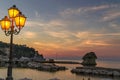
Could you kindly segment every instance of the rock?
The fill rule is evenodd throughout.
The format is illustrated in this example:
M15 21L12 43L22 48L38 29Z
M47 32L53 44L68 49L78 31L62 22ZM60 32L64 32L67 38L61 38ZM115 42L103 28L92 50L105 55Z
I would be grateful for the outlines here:
M96 66L97 65L96 62L97 57L95 53L94 52L90 52L86 54L85 54L82 59L83 59L83 62L81 64L84 66Z
M102 67L77 67L76 69L72 69L71 71L72 73L81 74L95 75L102 76L115 77L120 77L120 69L104 68Z
M35 67L35 69L40 70L40 71L50 71L50 72L56 72L56 71L60 71L60 70L66 70L67 68L63 66L58 66L54 64L43 64L43 63L42 64L35 63L34 65L33 64L32 65L30 63L29 66L30 66L30 68L34 68ZM36 66L36 67L35 66Z
M5 80L2 78L0 78L0 80Z
M18 80L33 80L28 78L24 77L26 78L20 79Z
M117 71L113 71L113 76L120 76L120 72Z

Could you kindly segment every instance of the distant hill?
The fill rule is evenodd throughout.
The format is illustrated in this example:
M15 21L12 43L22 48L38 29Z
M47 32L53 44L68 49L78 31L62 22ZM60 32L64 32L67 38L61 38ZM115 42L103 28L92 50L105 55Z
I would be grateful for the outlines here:
M37 54L37 59L38 57L43 58L43 55L38 53L38 51L37 51L33 48L27 47L29 46L23 45L13 44L13 57L16 58L20 59L22 57L26 57L31 58L36 57ZM5 56L9 54L9 43L7 43L0 41L0 55L1 55Z

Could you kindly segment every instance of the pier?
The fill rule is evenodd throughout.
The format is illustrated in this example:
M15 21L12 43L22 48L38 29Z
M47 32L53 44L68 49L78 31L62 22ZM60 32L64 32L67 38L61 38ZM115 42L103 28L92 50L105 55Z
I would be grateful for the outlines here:
M82 64L80 62L70 61L64 61L59 60L55 61L37 61L35 62L42 63L53 63L66 64Z

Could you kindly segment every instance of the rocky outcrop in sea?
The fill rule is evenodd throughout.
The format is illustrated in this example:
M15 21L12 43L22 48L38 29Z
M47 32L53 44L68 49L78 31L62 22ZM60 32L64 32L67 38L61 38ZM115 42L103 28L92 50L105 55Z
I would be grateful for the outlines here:
M95 75L93 76L97 75L95 76L101 76L114 77L120 77L120 69L104 68L102 67L76 67L76 68L71 70L72 73L80 74L85 75Z
M77 67L71 70L72 73L86 75L102 76L113 77L120 77L120 69L105 68L103 67L96 67L97 63L96 62L97 57L95 53L93 52L88 52L90 53L86 53L83 57L82 60L83 58L83 62L81 64L84 66L82 67Z

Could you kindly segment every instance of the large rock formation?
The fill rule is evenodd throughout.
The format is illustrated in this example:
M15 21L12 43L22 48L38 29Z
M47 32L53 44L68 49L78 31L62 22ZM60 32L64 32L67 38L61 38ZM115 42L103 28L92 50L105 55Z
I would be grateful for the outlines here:
M95 53L94 52L90 52L86 54L85 54L82 59L83 59L82 65L85 66L96 66L96 61L97 57Z
M45 60L44 56L37 51L33 48L28 47L25 45L23 45L13 44L13 62L15 66L19 66L19 64L23 64L18 62L20 62L27 63L25 62L34 61L45 61ZM9 44L7 43L3 43L5 42L0 41L0 67L4 67L8 65L7 62L8 64L9 56L9 50L10 52L9 48Z

